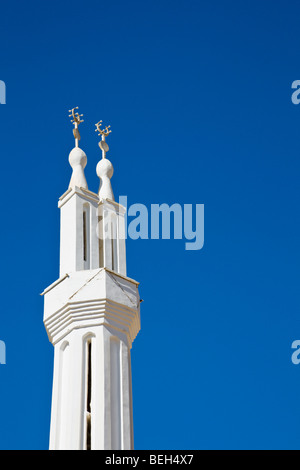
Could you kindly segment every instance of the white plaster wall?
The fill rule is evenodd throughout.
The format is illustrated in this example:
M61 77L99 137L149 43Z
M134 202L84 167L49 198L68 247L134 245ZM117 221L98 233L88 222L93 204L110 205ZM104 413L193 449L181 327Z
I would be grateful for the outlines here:
M98 195L90 196L94 193L89 193L79 188L75 188L60 202L61 218L60 245L60 277L67 273L87 269L93 269L99 267L99 241L97 236L98 202ZM83 214L84 210L87 214L87 242L88 246L87 250L89 259L84 261L83 224Z
M140 328L140 301L137 282L126 277L125 216L125 208L111 200L99 200L98 196L86 189L75 187L67 191L60 199L59 205L61 212L60 279L47 288L43 293L45 297L44 322L50 340L55 347L50 439L50 449L87 449L87 372L88 368L87 351L87 342L91 340L91 449L129 450L133 448L132 392L130 348ZM103 268L100 267L99 216L108 224L108 230L103 239ZM84 261L83 224L83 210L87 213L87 246L88 259ZM112 241L112 232L117 239ZM114 264L112 257L114 252Z
M105 326L90 328L84 328L72 331L69 336L55 345L55 357L50 440L50 449L56 450L67 449L75 449L85 450L87 439L86 415L87 391L87 363L86 350L87 339L92 339L91 418L91 448L97 450L111 449L116 450L127 450L133 448L132 400L131 379L130 354L126 335Z

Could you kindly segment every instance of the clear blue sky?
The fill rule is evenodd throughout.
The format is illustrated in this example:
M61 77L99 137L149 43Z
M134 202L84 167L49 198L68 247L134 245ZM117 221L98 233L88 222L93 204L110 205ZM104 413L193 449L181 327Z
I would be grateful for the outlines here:
M50 419L53 351L43 325L43 298L38 294L58 277L59 255L59 221L58 198L66 191L71 173L67 159L74 142L67 111L78 104L85 120L81 127L81 145L89 157L86 173L90 189L97 192L99 181L94 170L100 156L93 124L101 119L112 125L109 156L116 170L112 180L115 196L127 195L129 204L140 202L149 206L153 203L205 204L205 247L199 251L185 251L183 240L127 240L128 275L140 281L142 329L132 349L135 449L205 449L300 448L300 368L291 364L291 343L300 337L300 184L300 107L291 103L291 83L300 78L300 1L165 1L41 1L1 3L0 58L0 78L7 84L7 105L0 105L1 223L0 239L2 248L0 338L7 346L7 365L0 365L0 449L47 449Z

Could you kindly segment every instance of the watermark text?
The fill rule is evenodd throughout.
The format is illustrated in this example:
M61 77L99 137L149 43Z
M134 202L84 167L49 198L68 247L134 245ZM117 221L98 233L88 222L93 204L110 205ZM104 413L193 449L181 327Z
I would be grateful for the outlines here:
M6 364L6 346L4 341L0 340L0 365L2 364Z
M4 81L0 80L0 104L6 104L6 85Z
M114 232L111 227L111 219L106 211L99 217L99 224L97 230L97 234L100 239L115 239L117 232L119 238L129 238L133 240L156 240L160 239L165 240L185 240L185 250L199 250L203 248L204 244L204 204L182 204L176 203L169 205L165 203L159 204L152 204L148 207L141 203L135 203L128 206L127 196L120 196L119 200L119 204L125 208L125 233L121 235L119 230Z

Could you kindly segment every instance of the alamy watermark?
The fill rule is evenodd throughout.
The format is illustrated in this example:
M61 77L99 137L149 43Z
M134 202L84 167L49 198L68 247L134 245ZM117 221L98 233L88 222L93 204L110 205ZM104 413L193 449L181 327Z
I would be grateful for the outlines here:
M4 81L0 80L0 104L6 104L6 85Z
M155 240L161 239L168 240L172 239L177 240L185 240L185 250L200 250L204 245L204 204L185 204L173 203L171 206L165 203L159 204L152 204L149 208L145 205L141 203L135 203L128 206L127 196L119 196L119 204L125 207L125 232L122 236L126 239L138 240L139 239L146 240L150 239ZM104 213L99 226L97 232L99 238L112 238L116 237L116 233L112 233L110 221L108 214L106 219ZM118 237L122 238L119 232Z
M299 365L300 363L300 340L294 340L291 347L294 351L295 350L292 355L291 358L293 364L295 365Z
M6 364L6 346L4 341L0 340L0 365L2 364Z

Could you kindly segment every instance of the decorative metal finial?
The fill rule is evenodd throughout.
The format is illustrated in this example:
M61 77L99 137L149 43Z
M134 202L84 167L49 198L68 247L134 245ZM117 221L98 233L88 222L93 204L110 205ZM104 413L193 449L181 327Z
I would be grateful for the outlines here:
M95 132L96 132L100 133L98 135L100 136L101 134L101 139L102 139L99 143L99 147L101 148L102 152L102 158L104 159L106 158L106 154L109 150L109 147L105 140L106 137L112 132L110 129L111 126L107 126L103 129L101 129L102 121L102 120L95 124L96 127Z
M80 118L84 115L74 111L79 109L78 106L74 108L68 111L70 112L68 113L72 113L68 116L72 118L71 121L74 125L73 133L75 140L75 146L78 147L78 142L81 138L78 128L79 124L85 121Z

